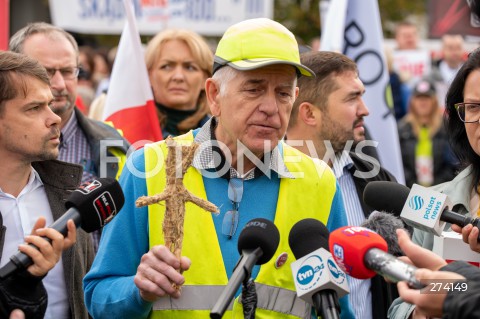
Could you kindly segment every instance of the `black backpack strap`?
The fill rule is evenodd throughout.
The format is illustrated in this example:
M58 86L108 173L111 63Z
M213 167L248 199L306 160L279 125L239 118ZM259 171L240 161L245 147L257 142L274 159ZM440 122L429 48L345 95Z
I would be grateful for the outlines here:
M3 225L3 217L0 211L0 259L1 261L3 250L5 237L6 231L6 226Z

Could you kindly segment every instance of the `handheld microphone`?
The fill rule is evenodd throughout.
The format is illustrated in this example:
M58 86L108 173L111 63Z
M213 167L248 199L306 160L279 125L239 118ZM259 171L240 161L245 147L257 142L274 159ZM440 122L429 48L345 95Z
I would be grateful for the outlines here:
M373 211L370 215L360 226L370 229L379 234L383 238L384 238L388 245L388 252L396 257L403 256L404 254L400 247L398 243L398 239L396 235L396 229L405 229L402 220L395 216L391 214L381 211Z
M348 274L355 278L362 279L367 279L373 277L377 273L393 282L406 281L412 288L419 289L426 287L413 276L418 268L405 263L386 252L388 248L386 242L381 236L369 229L362 227L352 227L346 226L335 230L330 234L329 245L331 251L333 251L333 257L339 266L343 270Z
M445 226L445 222L457 225L461 227L471 224L480 228L480 223L478 218L472 218L468 215L463 215L449 210L450 202L446 195L416 184L413 185L412 190L405 186L394 182L378 181L369 182L364 191L364 201L370 206L378 210L390 211L395 215L399 216L409 225L440 236Z
M309 218L297 222L292 228L289 235L289 244L291 249L297 260L291 264L292 272L298 297L310 304L314 306L318 315L325 319L338 318L340 309L338 299L348 293L349 289L345 273L336 265L328 249L328 242L329 232L325 225L318 220Z
M112 178L99 178L87 184L83 184L70 195L65 205L67 209L66 213L48 227L56 230L64 236L68 235L67 220L72 219L77 228L80 227L87 232L91 232L100 229L114 217L122 207L124 203L124 196L121 188L118 182ZM0 269L0 278L5 278L20 270L25 269L33 264L32 258L20 251L11 257L9 262ZM47 241L51 242L50 238L42 237ZM32 247L38 248L31 244Z
M246 281L250 278L252 269L256 265L261 265L269 261L277 250L280 239L280 235L278 230L274 223L266 219L260 218L256 218L248 222L240 234L238 242L238 250L241 256L235 267L232 275L228 283L210 313L210 318L218 319L222 317L242 282Z

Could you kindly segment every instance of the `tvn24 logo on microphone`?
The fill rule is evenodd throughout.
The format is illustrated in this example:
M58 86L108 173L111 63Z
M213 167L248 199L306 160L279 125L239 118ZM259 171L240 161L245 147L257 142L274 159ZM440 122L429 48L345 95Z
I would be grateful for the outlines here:
M300 284L299 289L303 290L307 290L313 287L320 279L325 268L324 263L322 259L319 255L310 256L305 260L302 263L299 270L297 271L296 278L299 284Z
M331 289L336 290L339 298L349 292L348 285L345 274L336 264L330 252L323 248L320 248L297 260L291 264L291 268L298 297L312 304L311 297L314 293L324 289Z

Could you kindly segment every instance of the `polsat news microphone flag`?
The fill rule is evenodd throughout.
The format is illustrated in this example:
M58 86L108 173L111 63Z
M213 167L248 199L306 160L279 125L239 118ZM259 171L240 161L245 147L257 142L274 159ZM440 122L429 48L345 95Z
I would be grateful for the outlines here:
M400 148L396 121L394 116L388 72L383 45L383 35L381 25L379 9L377 0L330 0L324 26L323 24L320 50L341 52L353 60L357 64L359 71L359 76L365 86L366 91L363 97L370 113L365 119L366 125L373 140L378 142L377 150L382 165L394 175L399 183L404 184L405 180Z
M141 45L140 38L135 18L133 4L131 0L124 0L125 9L127 20L121 36L112 72L102 120L112 122L115 128L122 130L125 138L132 144L138 142L143 141L142 146L146 141L153 142L162 140L162 136L147 70Z

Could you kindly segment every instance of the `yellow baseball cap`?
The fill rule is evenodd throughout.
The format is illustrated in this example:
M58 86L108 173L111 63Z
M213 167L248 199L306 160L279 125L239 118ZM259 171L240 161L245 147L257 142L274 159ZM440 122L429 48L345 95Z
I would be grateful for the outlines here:
M267 18L257 18L242 21L228 28L218 44L214 59L213 74L222 67L228 65L238 70L250 70L274 64L287 64L296 67L298 75L315 76L314 72L300 63L299 48L296 40L294 36L289 30L279 23Z

